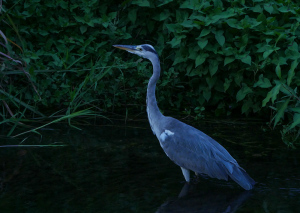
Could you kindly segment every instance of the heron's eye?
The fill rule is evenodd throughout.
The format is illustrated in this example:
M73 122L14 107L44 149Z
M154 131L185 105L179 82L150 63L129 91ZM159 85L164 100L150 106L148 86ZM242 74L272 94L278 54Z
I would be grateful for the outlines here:
M142 51L142 48L140 47L138 47L137 50Z

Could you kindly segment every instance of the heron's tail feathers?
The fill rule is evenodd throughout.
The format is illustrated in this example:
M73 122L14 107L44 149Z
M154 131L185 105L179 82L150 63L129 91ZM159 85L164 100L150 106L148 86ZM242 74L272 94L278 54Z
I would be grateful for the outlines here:
M251 190L255 184L256 183L247 173L244 169L238 166L235 166L232 172L232 173L227 174L230 176L231 180L232 179L242 187L246 190Z

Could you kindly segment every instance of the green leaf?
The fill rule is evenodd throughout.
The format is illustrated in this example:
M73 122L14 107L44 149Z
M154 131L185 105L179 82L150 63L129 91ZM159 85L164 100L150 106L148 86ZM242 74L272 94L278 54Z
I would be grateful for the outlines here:
M71 63L66 69L67 70L71 69L71 67L81 60L81 59L85 57L87 55L84 55L80 57Z
M224 87L224 92L226 92L230 85L232 81L232 79L225 78Z
M132 24L135 24L137 15L137 9L133 9L128 12L128 17Z
M135 4L142 7L150 7L150 4L148 0L134 0L130 3Z
M260 43L256 45L254 45L258 48L256 52L261 53L259 52L264 52L272 48L270 47L272 46L265 44L267 43Z
M183 21L180 25L181 25L186 28L191 28L195 27L200 28L197 24L195 24L193 20L187 20Z
M282 13L286 13L290 12L295 13L295 11L293 10L290 9L292 8L285 6L281 6L283 7L277 8L279 12L280 11Z
M208 43L208 39L199 39L198 44L201 49L204 49L205 47Z
M259 80L255 83L253 87L255 87L268 88L272 86L269 80L269 79L263 77L263 75L262 73L259 77Z
M287 58L282 57L278 57L280 58L275 61L279 64L277 65L287 65L287 61L286 63L287 59ZM274 64L276 64L275 62Z
M292 111L300 114L300 107L296 107L294 108L290 108L288 109Z
M166 26L168 31L170 32L174 32L173 33L179 30L181 30L182 27L178 24L168 24L164 25Z
M202 30L199 37L203 37L207 35L211 32L210 29L206 29L206 28Z
M186 35L179 35L181 36L177 36L173 38L170 42L166 42L170 44L171 44L171 45L173 48L178 46L181 42L181 38L182 39L186 37Z
M166 0L159 2L159 4L155 6L160 7L169 3L173 1L174 0Z
M224 31L222 30L220 30L215 33L215 37L218 42L221 46L223 46L225 42L225 37L223 35Z
M280 91L284 93L286 95L292 97L297 97L297 95L293 89L287 85L283 83L281 83L281 86Z
M269 91L266 97L262 102L262 107L266 106L266 103L268 103L272 96L272 91L273 90ZM278 91L279 93L279 88Z
M270 4L266 4L265 3L264 8L268 13L272 14L274 10L273 5L269 3Z
M251 56L247 55L246 57L241 58L241 61L244 63L251 65Z
M206 53L202 53L196 57L195 64L195 68L204 63L206 59L209 55Z
M237 72L233 74L234 78L234 82L238 85L240 86L242 81L243 81L243 73L241 72Z
M296 126L300 124L300 114L299 113L295 113L293 117L293 122L289 127L288 125L288 130L290 130L294 128Z
M265 51L263 55L263 57L264 59L268 57L274 50L272 49L268 49L270 50Z
M84 34L87 30L87 26L85 25L84 25L80 26L81 35L82 34Z
M39 29L39 33L40 35L45 36L49 35L49 32L44 30Z
M275 42L275 46L276 46L279 40L284 39L285 39L287 35L284 33L280 33L278 37Z
M153 20L161 21L165 20L171 15L169 11L166 10L162 12L151 18L155 19Z
M242 114L248 114L250 109L253 105L253 103L251 99L247 99L249 100L244 101L242 107Z
M179 63L184 62L187 60L186 58L182 56L180 51L177 51L175 55L175 57L174 61L172 65L173 66Z
M220 63L216 60L211 60L209 63L209 71L211 76L212 76L217 72L218 68L218 64Z
M261 13L263 12L263 9L259 6L261 5L256 4L258 5L254 5L256 6L252 8L253 13L254 12Z
M183 1L180 1L180 8L186 8L191 9L196 11L200 11L203 9L201 8L206 8L211 6L210 3L211 2L203 1L201 3L197 0L187 0L182 3L181 2Z
M236 59L233 57L225 57L224 63L224 67L225 66L230 63L234 61Z
M281 69L279 64L278 64L275 69L276 75L277 75L280 80L281 78Z
M206 100L208 102L211 97L211 90L209 88L205 88L207 89L203 90L203 96Z
M236 13L234 9L229 7L229 9L223 12L216 14L212 15L208 15L205 20L205 25L208 26L212 24L214 24L218 22L218 21L223 19L224 20L228 19L228 18L237 15L234 13ZM219 0L215 0L215 4L217 1ZM216 3L215 6L216 8ZM222 5L221 7L223 7Z
M241 22L235 19L229 19L227 20L226 21L226 22L230 27L238 29L245 29L241 26Z
M238 92L236 96L237 102L238 102L244 99L246 95L253 92L251 88L250 88L244 83L242 83L242 87Z
M209 87L209 89L212 89L214 86L217 80L217 78L215 77L206 77L206 81Z
M242 25L244 29L250 28L252 29L261 24L261 22L254 18L250 18L247 14L243 20L241 20L241 25Z
M295 74L294 69L295 71L295 69L298 65L298 64L297 60L294 60L291 65L291 67L289 71L288 72L287 85L290 86L292 80Z
M278 110L276 114L273 118L272 120L274 120L275 118L274 124L274 128L282 117L283 118L285 110L287 109L288 104L290 100L290 98L288 99L284 102L279 104L279 107L276 109Z
M274 87L273 87L271 91L269 91L266 97L262 102L262 107L266 106L266 103L268 103L272 97L272 102L273 104L276 99L281 87L281 84L278 84Z
M298 51L298 47L299 49L297 42L293 41L292 45L291 46L289 45L288 49L292 51Z

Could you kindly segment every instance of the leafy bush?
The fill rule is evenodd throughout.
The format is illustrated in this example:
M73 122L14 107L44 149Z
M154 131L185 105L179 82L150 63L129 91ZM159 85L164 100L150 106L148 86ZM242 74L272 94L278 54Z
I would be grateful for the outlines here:
M151 67L148 62L123 52L112 50L111 44L131 44L150 43L155 47L161 58L163 73L157 91L158 102L162 109L185 110L194 114L203 113L202 106L218 115L228 115L234 112L241 112L246 115L254 114L264 117L270 114L272 126L281 125L283 140L291 146L298 139L300 118L299 98L297 94L297 88L299 84L299 73L296 72L299 59L299 5L289 0L271 1L254 0L250 1L240 0L231 1L211 0L204 1L192 0L181 1L175 0L147 1L133 0L120 3L116 1L76 1L54 0L45 1L29 0L25 2L20 1L14 6L12 1L4 1L4 9L9 16L2 15L2 24L6 25L4 32L5 36L22 48L13 47L12 51L21 56L26 65L25 69L29 74L39 93L34 92L33 87L24 83L24 74L8 68L0 74L2 81L11 82L2 90L9 91L10 95L36 107L36 109L48 114L60 109L70 113L82 108L86 108L97 105L101 110L132 113L145 109L145 96L147 80L151 74Z

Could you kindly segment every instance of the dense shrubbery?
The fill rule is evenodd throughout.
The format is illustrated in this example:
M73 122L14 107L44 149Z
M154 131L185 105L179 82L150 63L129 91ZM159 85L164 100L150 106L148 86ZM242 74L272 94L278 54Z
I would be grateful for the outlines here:
M299 33L300 9L298 5L289 0L266 1L258 0L247 1L243 0L229 1L214 0L200 1L196 0L178 1L166 0L158 1L136 0L123 2L90 0L82 1L48 0L50 1L29 0L16 2L4 1L1 19L1 30L8 41L0 51L22 62L22 67L16 62L7 59L2 63L1 74L1 97L16 115L17 110L23 116L25 110L47 115L62 109L67 114L96 105L106 111L132 112L144 109L147 80L151 73L149 63L131 55L112 49L111 44L132 44L149 43L156 47L161 59L163 72L162 78L158 86L158 101L162 109L166 108L194 113L201 113L202 106L218 115L232 114L233 109L246 115L253 114L271 117L271 126L282 125L283 140L290 145L298 138L300 118L299 98L297 94L297 87L300 83L299 72L296 72L299 59ZM21 69L31 74L29 80ZM3 106L4 111L9 111L7 107ZM2 114L5 119L11 116Z

